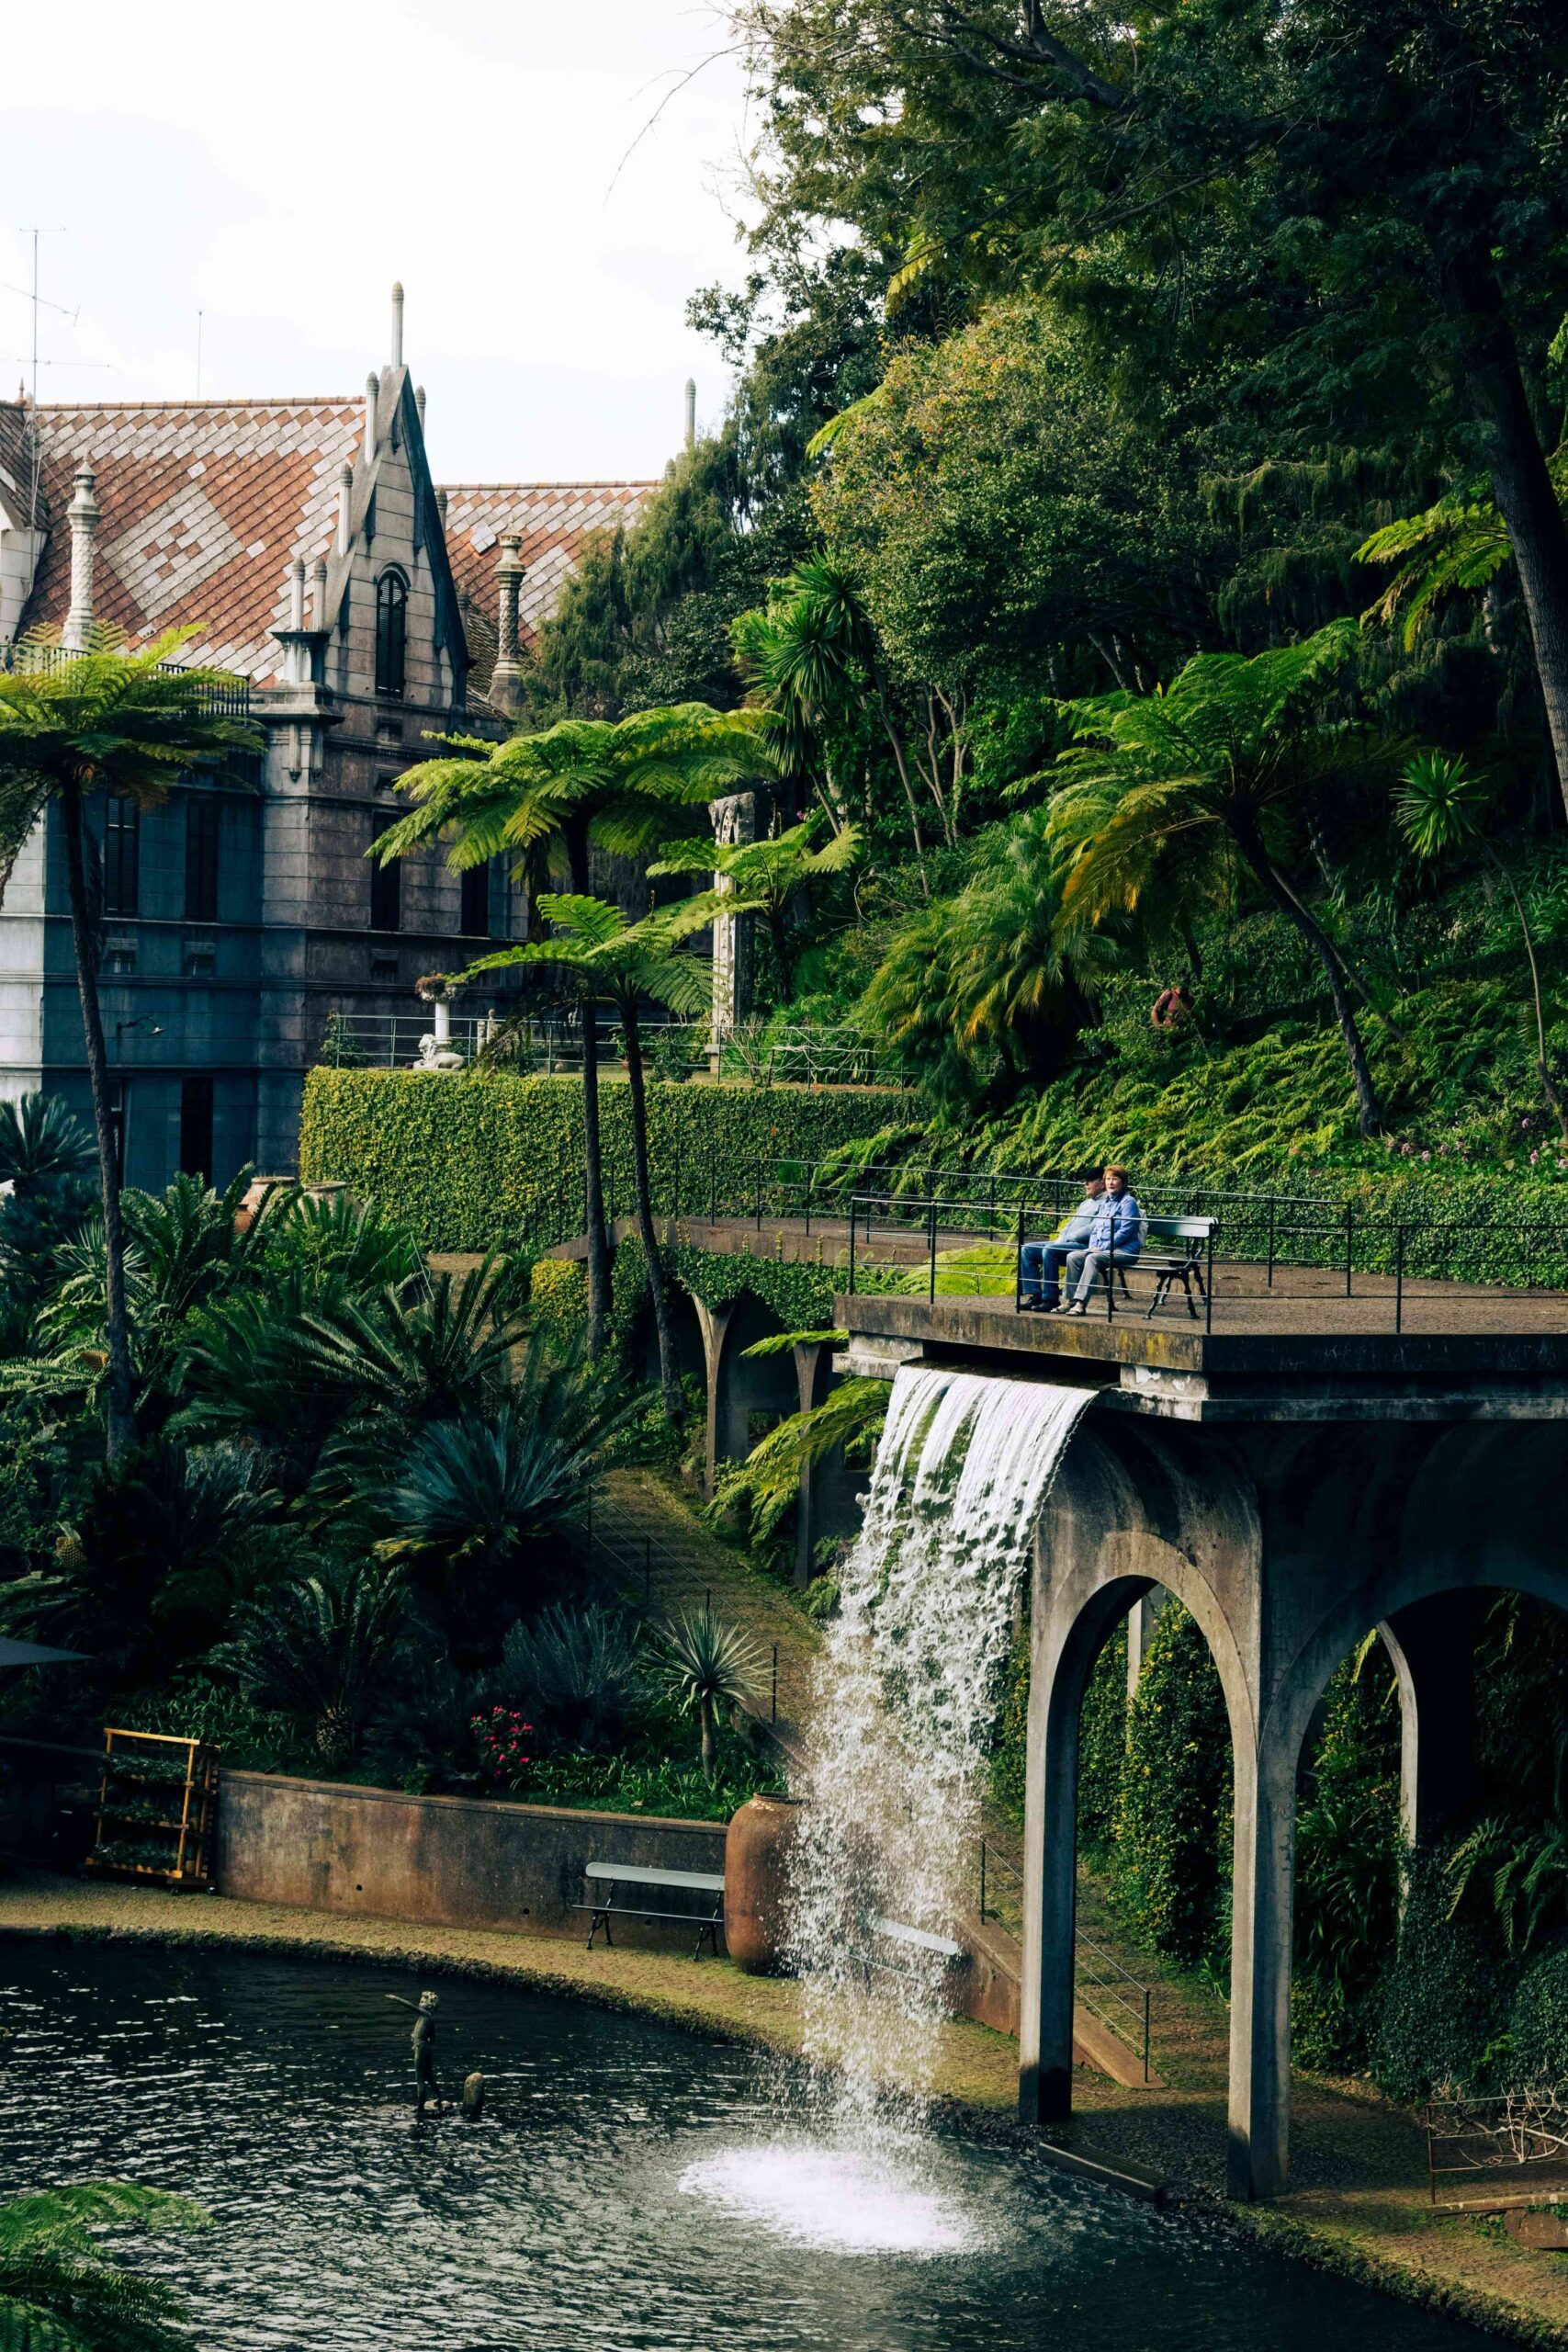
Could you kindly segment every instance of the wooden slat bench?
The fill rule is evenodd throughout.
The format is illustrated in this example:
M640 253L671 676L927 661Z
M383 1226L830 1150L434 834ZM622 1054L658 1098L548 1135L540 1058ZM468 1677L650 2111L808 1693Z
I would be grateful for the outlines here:
M590 1860L583 1871L591 1898L573 1906L592 1914L587 1948L592 1951L596 1934L603 1927L607 1945L613 1947L611 1920L616 1917L698 1927L693 1959L699 1959L705 1939L716 1958L718 1934L723 1927L724 1874L660 1869ZM708 1909L695 1903L682 1910L667 1908L654 1901L617 1901L617 1889L636 1893L641 1889L649 1897L680 1893L708 1900Z
M966 1957L962 1947L953 1939L875 1914L863 1915L861 1924L867 1939L859 1958L868 1980L873 1972L909 1978L916 1974L919 1962L907 1961L903 1955L933 1955L946 1967L961 1962ZM891 1952L877 1951L878 1945L892 1947Z
M1123 1292L1127 1293L1127 1273L1141 1271L1155 1276L1155 1290L1147 1312L1147 1320L1154 1317L1177 1282L1181 1283L1189 1313L1195 1320L1199 1312L1192 1287L1195 1281L1199 1298L1205 1295L1205 1261L1216 1221L1206 1216L1148 1216L1144 1248L1135 1261L1116 1267Z

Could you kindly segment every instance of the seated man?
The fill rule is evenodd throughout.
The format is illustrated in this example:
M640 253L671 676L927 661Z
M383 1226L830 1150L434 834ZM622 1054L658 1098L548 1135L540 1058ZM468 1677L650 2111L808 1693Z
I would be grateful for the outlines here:
M1103 1178L1097 1173L1086 1176L1081 1204L1062 1220L1050 1242L1026 1241L1020 1250L1019 1311L1055 1311L1059 1302L1060 1270L1073 1248L1088 1244L1093 1221L1104 1188Z
M1066 1276L1068 1298L1055 1312L1085 1315L1089 1296L1103 1268L1132 1263L1140 1253L1147 1224L1135 1196L1131 1193L1126 1169L1112 1163L1104 1171L1105 1189L1085 1245L1072 1250L1067 1256Z

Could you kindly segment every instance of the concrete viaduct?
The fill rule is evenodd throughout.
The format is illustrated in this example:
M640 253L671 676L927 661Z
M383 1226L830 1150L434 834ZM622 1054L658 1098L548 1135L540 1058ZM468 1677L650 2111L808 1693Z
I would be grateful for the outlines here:
M753 1422L821 1402L837 1371L891 1376L901 1363L932 1363L1083 1384L1093 1389L1036 1532L1019 2072L1021 2115L1049 2126L1071 2109L1078 1720L1083 1690L1101 1647L1125 1616L1134 1670L1153 1605L1173 1593L1204 1631L1224 1691L1234 1752L1235 1802L1228 2173L1232 2194L1249 2199L1279 2193L1288 2176L1293 1848L1296 1779L1308 1726L1331 1675L1369 1629L1379 1631L1393 1664L1403 1716L1403 1821L1407 1840L1466 1818L1477 1796L1473 1645L1486 1592L1509 1588L1568 1611L1568 1555L1559 1520L1568 1466L1568 1302L1456 1291L1422 1306L1416 1329L1393 1333L1382 1306L1315 1297L1269 1306L1237 1302L1208 1331L1179 1319L1072 1320L1017 1315L1010 1300L839 1295L833 1312L848 1350L811 1341L787 1355L749 1360L743 1351L778 1319L744 1286L719 1304L676 1290L685 1362L706 1384L708 1476L750 1450ZM714 1255L820 1259L827 1238L737 1222L668 1227L668 1238ZM816 1541L859 1524L854 1484L831 1462L803 1479L797 1575L805 1581Z

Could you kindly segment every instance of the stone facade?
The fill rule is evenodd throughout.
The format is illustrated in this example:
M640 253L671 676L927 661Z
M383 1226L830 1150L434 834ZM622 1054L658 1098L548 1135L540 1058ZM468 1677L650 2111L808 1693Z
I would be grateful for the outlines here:
M137 647L174 627L197 630L179 658L209 662L246 678L265 753L176 789L162 809L93 811L106 891L100 989L129 1182L157 1188L182 1166L223 1181L248 1161L271 1173L294 1168L300 1087L332 1016L400 1022L399 1039L418 1030L417 978L459 966L519 930L522 904L500 868L466 889L437 852L404 861L381 878L367 853L401 807L393 787L441 731L504 734L502 714L470 696L470 627L489 671L501 601L493 551L474 546L473 493L438 490L425 458L423 394L401 361L401 291L394 293L393 356L354 399L0 408L0 662L25 630L52 626L73 645L107 622ZM24 851L0 903L0 1096L46 1087L85 1114L87 1092L61 842L47 819ZM489 492L495 512L531 507L529 624L543 618L586 530L635 511L649 485L617 485L618 499L570 485ZM447 543L447 507L460 498L467 523L459 563Z

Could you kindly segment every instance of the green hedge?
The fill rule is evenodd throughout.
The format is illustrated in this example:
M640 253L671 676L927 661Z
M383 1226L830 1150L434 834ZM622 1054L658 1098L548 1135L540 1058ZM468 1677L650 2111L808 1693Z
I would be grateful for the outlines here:
M431 1250L473 1250L500 1242L536 1250L581 1232L582 1091L577 1078L484 1073L466 1075L317 1069L306 1080L300 1141L300 1177L309 1183L339 1181L395 1204ZM908 1100L898 1089L718 1086L653 1081L649 1086L650 1163L656 1205L662 1212L749 1214L761 1176L765 1206L786 1206L800 1184L780 1163L807 1165L885 1127ZM630 1215L633 1206L629 1105L624 1080L606 1080L601 1094L607 1204L614 1215Z

